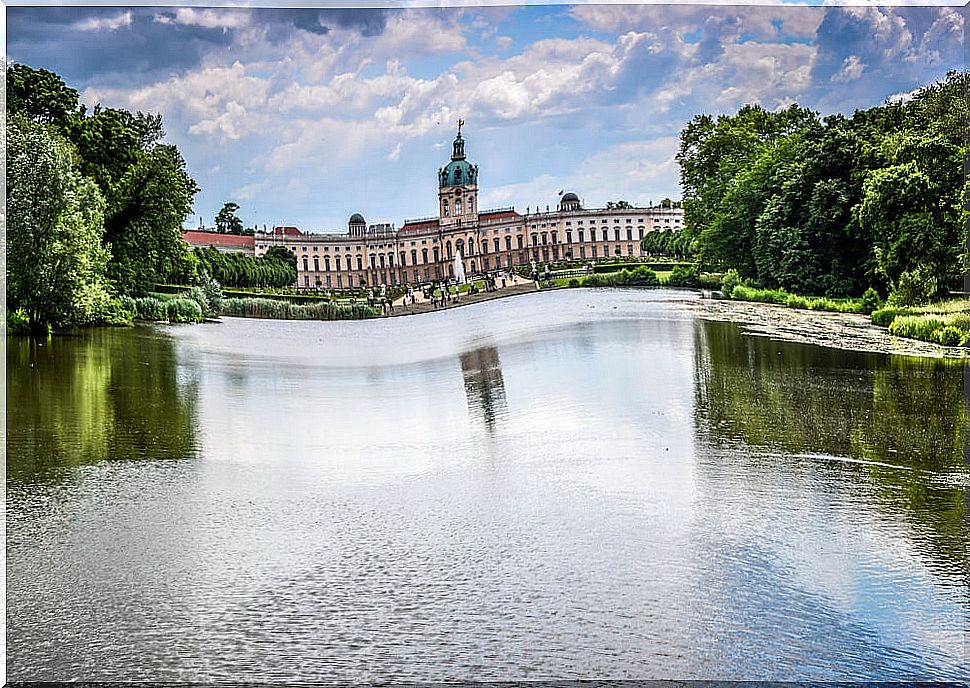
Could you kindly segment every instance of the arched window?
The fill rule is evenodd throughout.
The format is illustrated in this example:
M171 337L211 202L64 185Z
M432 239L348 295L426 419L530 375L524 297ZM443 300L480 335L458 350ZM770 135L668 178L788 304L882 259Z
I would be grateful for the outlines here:
M319 259L318 255L313 257L314 267L314 271L317 272L319 271Z
M447 198L443 198L443 216L447 218L450 214L449 209L449 202Z
M418 262L417 256L417 252L416 248L411 250L411 255L412 265L416 265Z
M363 263L362 256L358 255L357 258L357 269L359 270L363 270Z
M449 260L453 258L453 249L450 240L445 243L447 257Z
M422 263L427 264L428 262L428 250L429 249L426 248L422 249Z
M456 250L459 253L464 257L465 255L465 247L463 239L458 239L455 244Z
M374 254L370 254L369 256L371 269L375 269L376 271L376 255Z
M341 257L339 256L335 256L335 267L337 272L341 271Z
M482 249L481 253L484 254L488 253L488 243L487 239L482 239L481 245Z
M493 241L494 247L495 252L500 252L501 249L500 244L500 239L496 236Z
M440 261L440 250L438 246L434 246L436 247L433 247L433 254L434 262L437 263Z
M455 215L462 215L462 205L461 196L455 198Z
M505 238L506 250L511 252L512 248L512 238L509 234Z
M303 271L305 272L309 272L308 259L305 255L303 258Z
M387 256L388 260L388 264L390 268L394 269L394 256L393 252L389 252Z
M379 255L379 260L380 266L382 270L385 269L386 265L386 261L385 254L384 255L383 253Z
M330 265L330 260L329 256L324 257L325 269L329 273L331 268Z
M468 250L468 255L474 255L475 246L474 237L469 236L466 243Z
M402 267L406 266L406 255L405 251L400 251L399 258L400 256L400 264Z

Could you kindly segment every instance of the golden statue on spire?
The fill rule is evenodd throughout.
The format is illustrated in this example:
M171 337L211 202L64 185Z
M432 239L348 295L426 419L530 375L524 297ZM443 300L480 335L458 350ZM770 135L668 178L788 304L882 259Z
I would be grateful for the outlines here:
M458 133L459 137L461 133L461 127L462 127L464 123L463 119L459 119L458 122Z

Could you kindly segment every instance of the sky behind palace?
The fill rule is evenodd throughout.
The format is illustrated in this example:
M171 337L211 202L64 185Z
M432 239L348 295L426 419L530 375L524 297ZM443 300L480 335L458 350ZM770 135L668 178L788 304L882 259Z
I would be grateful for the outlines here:
M640 204L680 195L675 155L680 128L698 112L731 113L747 102L774 109L796 102L826 114L873 106L944 77L948 70L964 68L963 21L958 7L924 6L690 5L538 5L378 9L147 7L7 7L7 58L59 73L88 103L163 113L168 140L177 144L201 190L187 225L210 224L224 201L237 201L245 225L295 224L308 231L344 231L348 216L359 211L371 222L395 222L436 214L436 170L448 161L458 118L464 119L467 157L480 168L480 207L555 205L560 191L575 191L590 208L619 198Z

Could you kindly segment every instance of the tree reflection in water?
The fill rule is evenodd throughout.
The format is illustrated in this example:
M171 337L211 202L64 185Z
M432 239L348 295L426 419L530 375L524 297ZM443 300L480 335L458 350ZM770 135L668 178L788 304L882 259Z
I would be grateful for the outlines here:
M121 329L95 328L77 333L40 339L13 337L7 339L7 384L8 424L18 431L10 435L7 456L8 480L29 480L57 474L57 469L115 459L179 459L196 455L196 420L197 384L180 371L172 340L150 328Z
M940 564L950 571L956 561L967 571L966 487L946 482L946 476L964 473L964 426L966 419L960 361L870 354L776 341L761 337L739 336L736 324L698 321L695 330L696 423L701 446L756 446L792 454L820 454L858 459L868 463L847 464L875 486L879 505L894 515L902 515L930 541Z

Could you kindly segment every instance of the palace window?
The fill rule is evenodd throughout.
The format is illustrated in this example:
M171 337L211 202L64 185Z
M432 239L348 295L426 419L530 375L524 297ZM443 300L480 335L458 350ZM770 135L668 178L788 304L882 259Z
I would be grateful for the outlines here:
M572 241L572 232L568 230L567 229L566 236L566 243L571 245Z
M518 249L522 250L524 247L524 237L521 235L517 235L517 245Z
M304 285L305 287L309 287L309 275L304 275Z
M379 255L379 259L380 267L382 270L386 268L386 264L385 253L384 255L383 253Z
M584 229L579 229L578 232L578 240L581 244L583 242L585 237L585 233Z
M341 257L336 255L335 259L335 263L336 271L340 272L341 268Z
M482 248L481 253L485 255L488 251L488 243L487 239L483 239L481 242L481 246Z
M411 251L411 255L412 265L416 265L418 262L417 254L417 250L416 249L412 249Z
M614 231L616 241L620 241L620 229L618 228L617 227Z
M579 251L580 254L580 258L584 258L586 257L586 253L585 246L581 245Z
M505 238L506 248L507 252L512 250L512 237L508 235Z
M433 252L434 262L437 263L440 261L440 250L438 246L433 247Z
M402 267L406 265L406 255L405 251L401 251L399 255L400 257L400 264Z
M376 270L376 257L374 254L370 254L369 259L370 257L370 265L372 270Z
M643 228L642 226L638 228L639 238L641 241L644 237L644 226Z
M632 240L632 228L629 228L629 226L626 230L628 240Z
M446 253L447 257L449 260L453 258L453 248L450 240L448 241L447 241L445 246L446 248Z
M428 262L428 250L429 249L426 248L422 249L422 262L425 264L429 263Z
M314 271L317 272L319 271L319 260L318 256L314 256L313 259L314 267Z
M309 271L308 262L308 258L304 256L303 259L303 269L304 273Z
M330 264L330 260L329 256L325 258L325 269L328 273L329 272L331 268Z
M449 210L449 204L447 199L443 199L443 216L447 217L450 215Z
M495 252L500 252L501 248L501 243L499 238L495 237L493 241L494 247Z
M363 270L363 263L362 256L357 255L357 269L359 270Z

